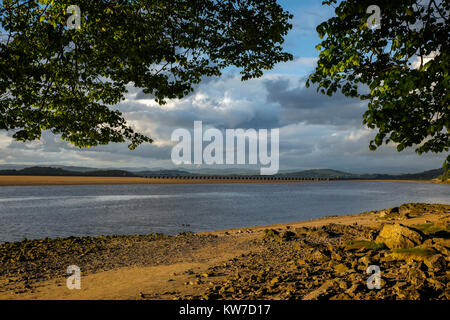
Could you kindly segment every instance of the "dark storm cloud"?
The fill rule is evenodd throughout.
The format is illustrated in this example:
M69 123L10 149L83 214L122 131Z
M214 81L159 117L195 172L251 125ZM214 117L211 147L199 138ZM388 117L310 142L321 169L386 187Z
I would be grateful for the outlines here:
M153 126L158 128L158 132L165 136L175 128L192 128L194 120L202 120L204 124L220 129L233 128L272 128L280 126L279 115L280 108L274 104L267 103L265 97L266 91L260 80L254 80L252 92L248 90L250 82L241 83L239 75L233 74L226 74L219 78L205 78L196 88L193 94L173 103L169 101L167 105L158 106L154 103L151 107L145 100L151 100L151 96L139 92L135 97L130 96L128 100L118 105L118 109L123 112L127 119L150 123Z
M340 93L336 93L331 97L316 92L316 88L312 86L309 88L304 87L302 79L295 87L290 86L289 80L281 78L277 80L269 80L264 82L266 88L268 93L267 98L267 102L278 103L281 107L282 111L281 116L281 120L286 123L299 122L304 122L308 124L323 124L339 126L351 126L353 127L360 126L362 121L362 116L367 107L367 103L359 100L346 97Z

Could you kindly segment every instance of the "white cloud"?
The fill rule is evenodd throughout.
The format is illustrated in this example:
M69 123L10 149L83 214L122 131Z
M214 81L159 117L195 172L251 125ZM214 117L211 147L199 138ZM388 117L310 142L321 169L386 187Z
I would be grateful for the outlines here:
M11 142L11 138L4 133L0 134L0 160L4 163L58 164L98 167L174 167L170 159L171 148L174 144L170 139L172 131L177 128L185 128L192 130L194 120L202 120L205 127L214 127L219 129L234 128L280 128L280 169L332 168L356 172L370 171L375 172L399 172L416 171L440 167L443 161L443 156L429 155L419 157L410 150L398 154L393 146L383 146L378 152L371 152L368 148L369 141L375 133L361 126L362 114L366 107L359 101L351 101L346 98L338 96L332 98L316 93L314 89L305 90L304 83L300 75L284 75L280 72L242 83L238 75L230 73L220 78L208 79L197 87L195 92L183 99L168 101L167 105L160 106L144 95L139 95L140 89L130 90L127 100L117 106L128 120L137 130L146 134L156 140L152 145L143 145L132 151L128 150L126 144L112 144L84 150L80 150L45 131L41 141L30 143ZM300 63L306 64L312 61L307 59Z
M297 65L312 67L315 67L316 63L317 63L318 59L317 57L299 57L292 62Z
M421 56L416 56L412 59L411 66L412 69L419 69L421 62L424 65L435 58L439 53L439 52L434 51L430 53L430 54L423 57L423 61L422 62L420 57Z

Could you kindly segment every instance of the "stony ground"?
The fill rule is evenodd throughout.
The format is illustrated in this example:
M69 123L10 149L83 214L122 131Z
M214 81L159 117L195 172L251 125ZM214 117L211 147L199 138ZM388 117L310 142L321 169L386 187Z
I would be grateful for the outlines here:
M176 236L167 236L160 234L121 236L77 237L51 239L47 238L39 240L26 240L19 242L0 244L0 292L9 291L20 293L32 290L39 282L60 277L67 277L66 269L62 266L76 265L82 270L84 275L131 266L153 266L177 263L181 261L186 262L197 260L197 256L193 257L193 252L204 246L213 246L219 242L225 240L213 235L195 235L188 233L183 233Z
M202 295L182 298L225 299L334 299L342 300L379 299L450 299L450 264L449 254L450 244L448 240L441 246L444 238L434 238L421 248L406 250L399 249L393 251L383 245L374 242L378 230L368 227L329 225L319 228L303 228L278 234L269 229L263 242L267 249L259 253L253 253L234 259L223 265L211 268L207 273L197 276L198 282L207 282L212 276L222 276L223 280L219 283L211 282ZM381 290L369 290L367 286L367 268L372 264L381 267ZM396 252L404 254L399 258L395 257Z
M172 274L168 280L176 290L169 292L136 292L136 299L346 299L436 299L449 300L450 294L450 205L406 204L399 207L352 216L331 218L314 222L204 234L182 234L175 236L152 235L142 236L117 236L35 240L0 244L0 293L23 294L38 292L41 284L50 279L63 279L67 277L64 266L75 264L83 270L83 275L96 274L131 266L165 266L188 261L196 262L208 266L201 270L185 270L180 285L174 285L180 275ZM367 268L372 265L379 266L381 273L381 289L370 290L367 286ZM228 256L234 252L244 252L220 263L209 263L226 252Z

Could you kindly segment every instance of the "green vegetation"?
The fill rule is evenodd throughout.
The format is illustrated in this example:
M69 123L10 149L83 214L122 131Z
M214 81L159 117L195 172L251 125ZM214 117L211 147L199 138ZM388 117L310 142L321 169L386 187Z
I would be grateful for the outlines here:
M381 10L381 28L370 30L367 23L372 13L367 13L367 8L374 3L368 0L328 0L322 3L335 7L335 16L319 25L316 30L323 41L316 47L320 52L316 70L309 78L307 85L313 83L317 84L317 90L330 96L339 91L346 96L359 98L368 101L368 109L365 113L363 123L372 129L377 129L376 137L370 144L370 149L375 150L384 143L395 142L398 152L413 146L418 154L429 152L448 152L450 147L450 90L450 46L449 1L428 1L412 0L398 1L384 0L375 2ZM450 154L443 166L447 170L450 163Z
M417 260L422 260L426 258L436 254L437 253L434 249L419 248L415 247L417 248L399 249L393 249L391 256L392 258L400 260L406 260L410 259Z
M285 52L281 46L287 33L292 27L289 20L293 17L273 0L231 0L226 2L211 0L194 0L172 1L163 0L105 1L79 0L75 3L81 10L81 28L69 29L66 24L71 14L67 14L69 3L65 0L36 0L26 1L4 0L0 12L0 25L4 36L0 48L0 129L13 131L13 137L19 141L30 141L39 139L43 130L48 130L80 148L115 142L130 141L129 148L133 149L143 142L151 143L152 139L135 131L124 119L121 112L109 108L124 100L128 84L141 89L159 103L164 104L166 99L184 98L204 77L219 76L224 68L233 66L240 69L242 81L262 76L264 70L271 69L277 63L292 60L292 55Z
M351 240L344 243L344 248L347 250L382 250L387 248L385 244L383 243L376 243L371 241L363 240Z
M423 224L419 224L413 225L414 228L419 230L428 236L436 236L434 235L444 238L450 238L450 224L444 224L427 223Z
M18 170L0 170L0 175L42 176L80 176L103 177L138 177L138 175L132 173L124 170L98 170L84 171L84 172L68 170L60 168L48 167L31 167Z

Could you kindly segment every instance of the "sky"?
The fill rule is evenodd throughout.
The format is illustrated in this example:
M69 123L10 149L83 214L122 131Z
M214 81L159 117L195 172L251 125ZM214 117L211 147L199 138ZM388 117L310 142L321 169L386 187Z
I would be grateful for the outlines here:
M314 88L306 89L305 80L314 69L319 54L315 47L320 41L315 29L318 24L333 15L332 8L321 5L322 0L281 0L280 4L294 15L292 22L293 28L286 38L284 48L295 56L292 62L279 64L260 78L242 82L237 70L227 69L220 78L208 78L198 85L192 94L180 100L170 100L162 107L144 95L141 89L130 87L125 101L113 107L122 112L127 120L135 129L153 138L155 143L143 145L132 151L127 148L127 143L102 146L79 150L49 132L44 132L41 140L27 143L14 141L11 137L12 133L0 130L0 164L53 165L64 165L106 168L176 168L171 159L171 150L175 143L170 140L172 132L178 128L193 129L194 120L202 120L204 126L213 127L223 130L229 128L280 129L280 170L299 170L329 168L356 173L402 173L415 172L442 167L445 156L433 154L418 156L412 148L397 153L395 145L385 145L374 152L369 150L369 142L376 133L362 126L362 115L367 108L367 103L337 94L331 97L317 93Z

